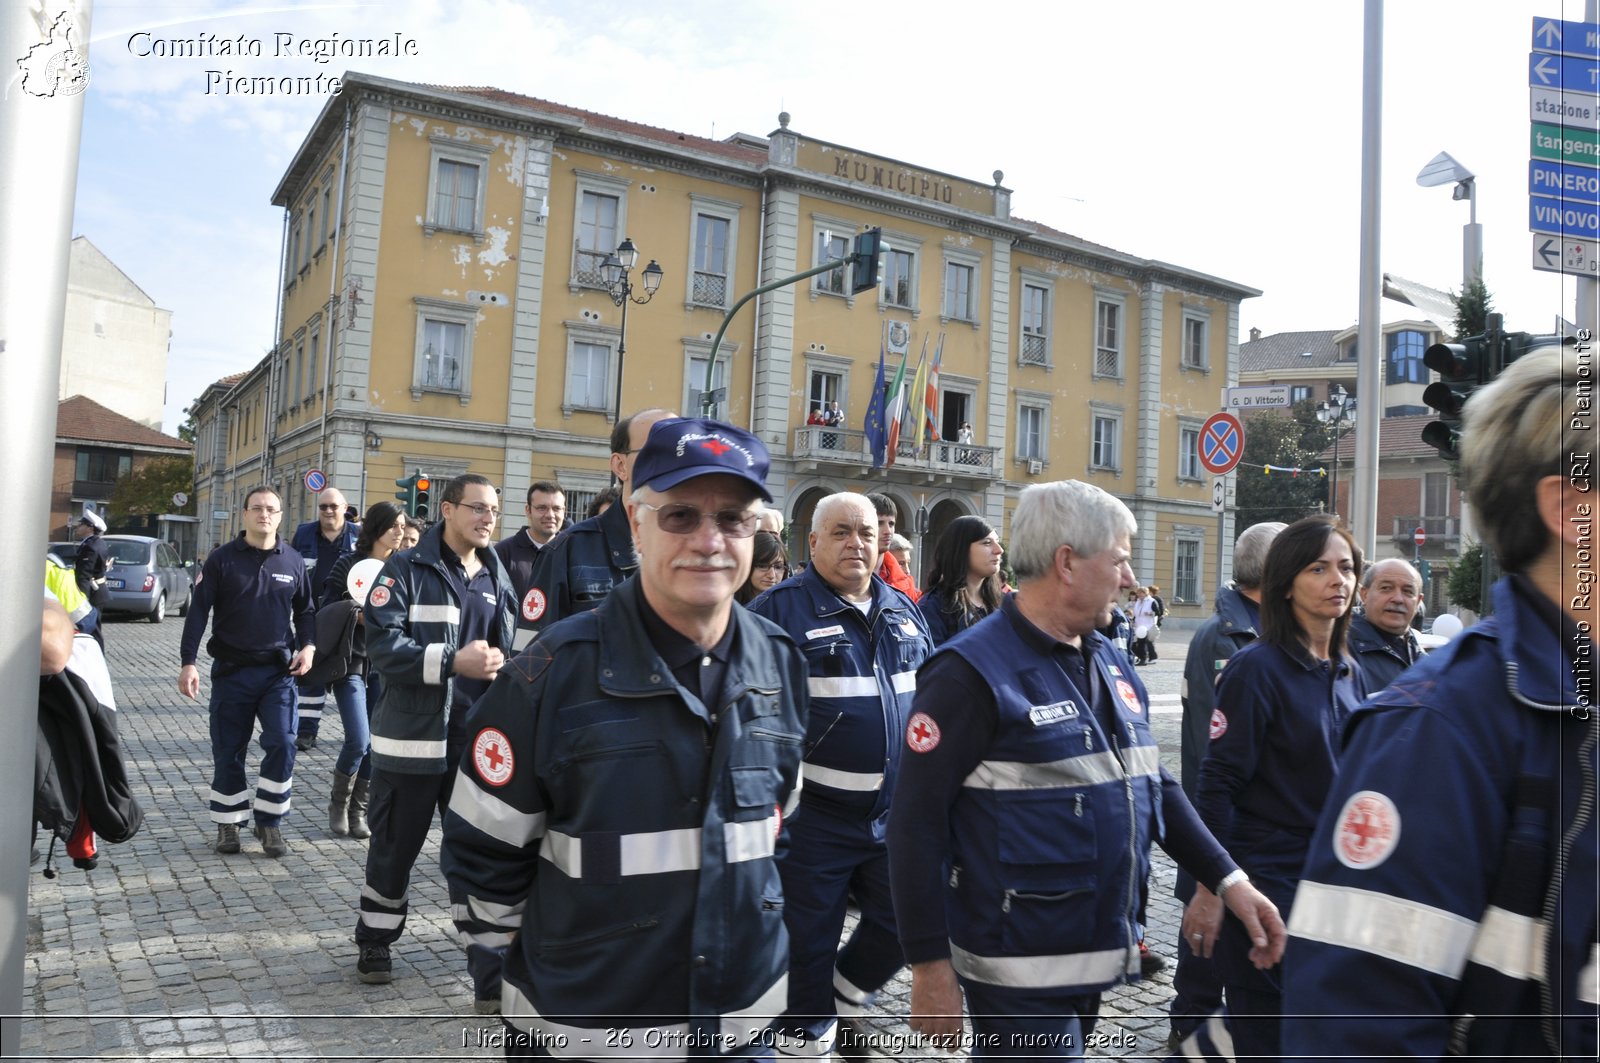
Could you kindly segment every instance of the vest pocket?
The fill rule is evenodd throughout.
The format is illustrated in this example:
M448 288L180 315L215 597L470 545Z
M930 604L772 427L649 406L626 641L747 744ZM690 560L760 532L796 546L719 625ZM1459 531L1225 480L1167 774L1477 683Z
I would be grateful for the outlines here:
M1043 955L1082 951L1093 938L1095 908L1093 878L1086 877L1055 892L1038 892L1006 888L1000 902L1001 944L1008 955Z

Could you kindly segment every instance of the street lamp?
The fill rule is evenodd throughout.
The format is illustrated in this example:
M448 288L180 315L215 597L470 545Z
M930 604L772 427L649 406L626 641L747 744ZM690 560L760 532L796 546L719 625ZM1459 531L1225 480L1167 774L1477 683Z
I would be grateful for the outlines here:
M1469 202L1469 222L1463 229L1464 276L1463 295L1482 272L1482 227L1476 220L1476 190L1475 175L1446 152L1439 152L1419 173L1416 180L1419 186L1432 187L1455 183L1451 198L1456 201L1464 199Z
M623 377L628 306L630 302L642 305L650 301L660 286L664 275L662 268L653 258L643 270L643 297L634 296L635 288L630 276L640 257L637 248L626 236L614 254L608 254L599 268L610 299L623 310L619 334L615 416L618 422L621 418Z
M1328 399L1318 404L1316 415L1320 422L1332 425L1335 433L1333 475L1330 492L1330 505L1335 517L1339 517L1337 505L1337 485L1339 465L1339 446L1344 428L1355 423L1357 411L1357 399L1348 395L1342 385L1335 383L1330 390Z

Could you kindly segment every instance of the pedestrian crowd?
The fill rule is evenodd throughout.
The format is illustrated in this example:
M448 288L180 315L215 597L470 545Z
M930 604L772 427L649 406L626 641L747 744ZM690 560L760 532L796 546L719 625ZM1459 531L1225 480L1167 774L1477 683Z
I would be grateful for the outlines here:
M288 857L295 759L314 750L330 693L342 725L326 819L331 834L366 842L360 883L352 872L353 977L380 986L398 976L391 949L405 932L415 863L438 817L442 865L477 1012L502 1016L507 1058L866 1057L872 1044L859 1019L886 983L910 966L912 1030L977 1057L1083 1058L1105 991L1152 969L1144 928L1152 844L1176 860L1185 912L1178 941L1170 1044L1186 1059L1595 1056L1600 977L1592 601L1568 573L1591 548L1592 504L1570 469L1588 443L1563 434L1583 376L1576 353L1558 349L1524 357L1468 405L1461 469L1506 576L1491 588L1495 614L1429 655L1413 631L1423 580L1404 560L1367 565L1352 535L1331 517L1248 527L1234 545L1233 578L1190 643L1184 672L1181 773L1161 766L1138 666L1153 662L1166 601L1132 571L1138 522L1119 498L1078 480L1030 485L1018 495L1006 544L982 516L957 517L932 538L924 593L888 496L841 491L815 503L796 565L769 487L767 447L739 427L652 408L618 420L609 447L616 492L608 507L571 522L557 482L529 486L522 530L496 541L502 498L490 479L467 472L444 484L437 521L424 529L387 501L353 521L338 489L321 492L316 519L281 537L282 498L267 486L246 495L240 535L205 558L182 633L178 692L199 697L202 642L209 660L210 818L218 854L239 853L247 826L268 856ZM76 571L46 604L40 675L57 673L91 634L99 524L90 520ZM257 733L262 754L252 784L246 761Z

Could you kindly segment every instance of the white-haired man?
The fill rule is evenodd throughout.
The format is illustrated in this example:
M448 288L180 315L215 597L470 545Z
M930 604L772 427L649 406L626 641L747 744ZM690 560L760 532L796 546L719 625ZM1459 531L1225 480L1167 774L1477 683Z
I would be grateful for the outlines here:
M1112 600L1135 585L1129 561L1135 520L1123 502L1091 484L1067 481L1025 488L1013 516L1009 556L1020 587L1000 609L942 648L921 670L889 827L889 850L900 939L913 972L911 1027L944 1043L961 1031L962 991L973 1023L972 1056L1081 1059L1104 989L1140 977L1138 921L1154 840L1201 881L1215 886L1251 934L1254 960L1263 967L1276 963L1285 939L1279 915L1205 828L1176 781L1162 766L1148 723L1148 696L1127 658L1097 631L1110 623Z

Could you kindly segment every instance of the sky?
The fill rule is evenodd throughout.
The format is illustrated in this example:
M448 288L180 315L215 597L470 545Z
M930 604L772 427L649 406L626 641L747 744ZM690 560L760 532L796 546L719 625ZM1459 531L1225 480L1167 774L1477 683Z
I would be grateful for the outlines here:
M328 95L254 96L227 92L217 76L337 76L347 68L394 79L448 85L487 85L700 136L771 133L785 109L797 133L985 183L1001 169L1016 214L1130 254L1165 261L1264 291L1241 305L1240 334L1346 328L1356 323L1359 305L1364 4L1170 0L853 3L749 0L646 4L593 0L387 0L381 3L258 3L95 0L73 233L93 241L160 306L174 312L164 429L175 432L185 409L212 380L250 368L273 346L283 213L269 199ZM1551 332L1558 312L1572 318L1572 281L1533 269L1528 219L1529 63L1533 17L1583 20L1579 0L1389 0L1383 7L1381 269L1440 289L1460 288L1467 203L1415 182L1423 164L1445 150L1476 174L1486 282L1510 330ZM321 62L293 50L326 39L393 37L416 41L413 56ZM153 42L258 39L261 56L171 56ZM1385 321L1419 315L1386 300ZM28 0L51 12L62 0Z

